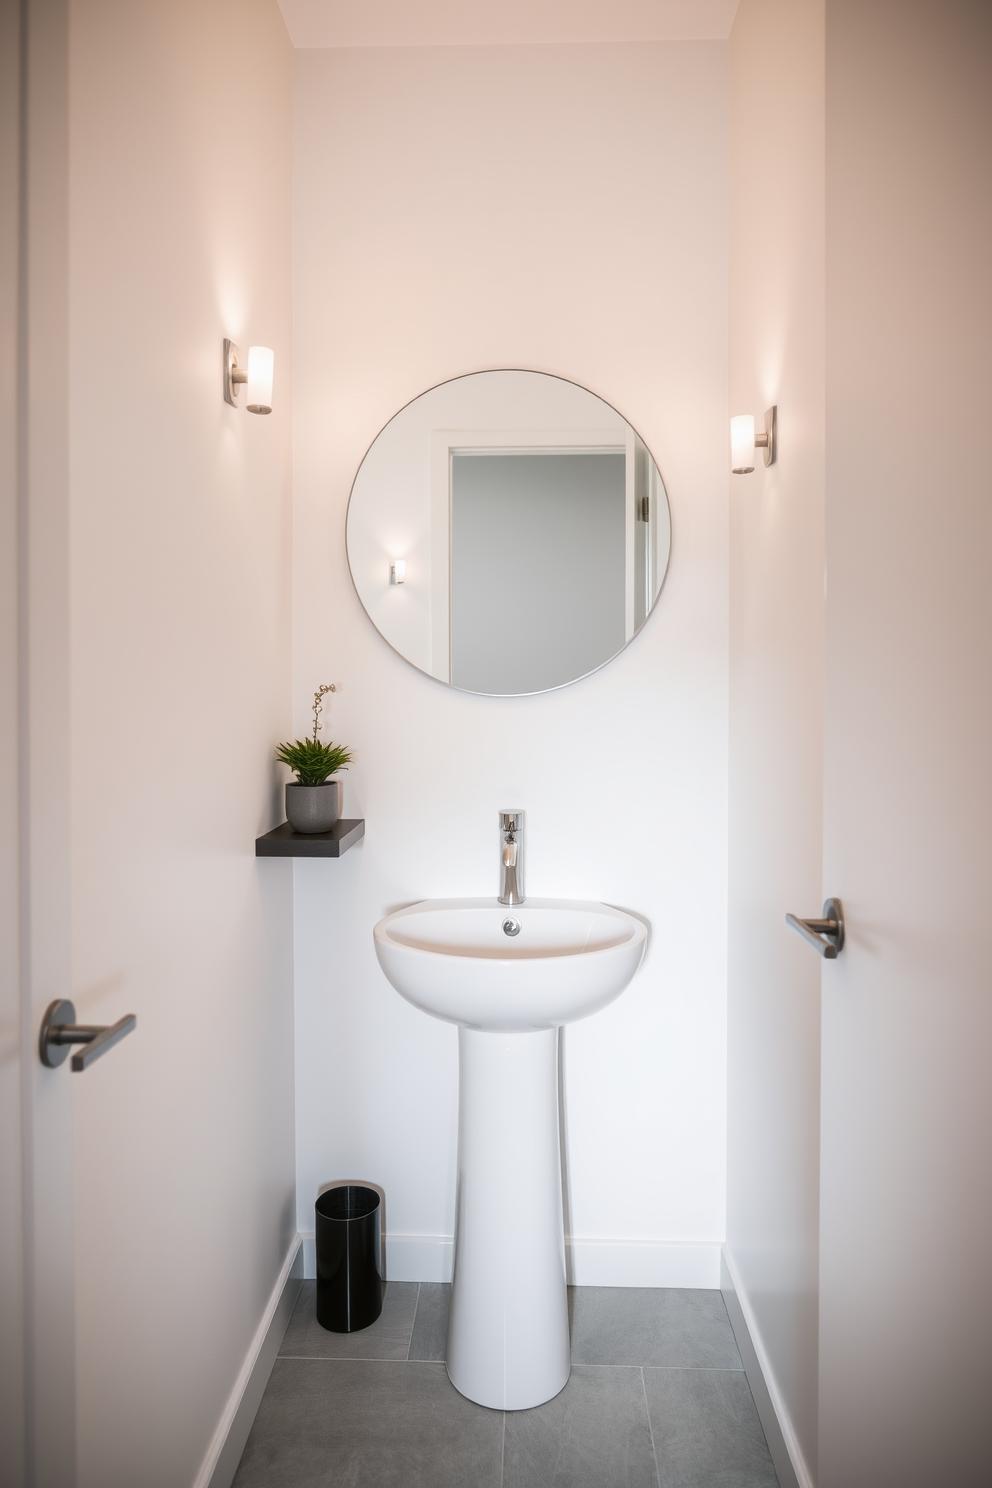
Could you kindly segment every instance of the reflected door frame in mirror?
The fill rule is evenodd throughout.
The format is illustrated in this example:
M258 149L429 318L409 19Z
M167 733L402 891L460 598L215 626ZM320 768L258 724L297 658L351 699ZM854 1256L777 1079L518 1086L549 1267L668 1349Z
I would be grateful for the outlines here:
M667 573L671 549L671 513L665 484L647 444L615 408L580 385L554 375L520 369L495 369L450 379L417 396L388 421L365 454L352 486L347 515L347 552L353 583L365 611L388 644L418 669L449 685L499 696L530 694L571 684L608 663L636 636L656 604ZM623 454L623 521L611 525L610 553L581 553L583 523L561 518L574 509L558 500L558 531L575 567L575 593L570 593L554 563L555 530L547 524L540 539L527 522L503 523L498 540L481 546L492 555L493 573L479 575L479 594L498 580L502 597L473 619L477 630L459 630L462 658L476 636L483 651L488 626L501 636L500 664L476 685L467 686L452 673L453 477L456 458L551 455ZM584 639L579 633L602 596L594 561L623 582L609 591L610 626ZM591 521L587 495L573 507L602 541L602 529ZM532 487L529 506L515 510L529 519L545 494ZM406 576L401 590L395 581L397 562ZM525 460L515 469L543 469ZM568 605L577 606L570 625Z
M431 675L441 681L451 683L451 542L452 458L457 455L548 453L562 454L624 451L629 515L625 528L625 645L635 634L634 615L635 500L634 496L635 434L628 426L623 444L618 443L615 429L439 430L433 432L431 450Z

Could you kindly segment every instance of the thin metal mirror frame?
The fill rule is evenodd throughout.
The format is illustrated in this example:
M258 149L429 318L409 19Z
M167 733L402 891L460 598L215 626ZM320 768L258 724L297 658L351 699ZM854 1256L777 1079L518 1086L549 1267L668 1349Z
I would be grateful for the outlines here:
M399 408L380 429L365 451L353 477L345 510L345 553L352 586L362 611L375 633L392 652L421 676L453 693L474 697L508 700L545 696L575 685L598 673L629 649L643 632L657 609L671 566L672 554L675 544L675 524L668 484L653 451L637 429L618 408L592 389L569 378L540 369L516 366L482 368L443 379L420 392ZM377 626L365 606L353 572L347 538L349 517L356 486L367 457L380 437L395 419L414 403L431 393L451 383L495 372L520 372L552 378L575 387L596 398L615 413L631 430L649 454L662 481L669 513L669 547L665 568L658 585L656 597L642 624L622 647L589 671L565 682L531 692L498 693L474 691L436 677L414 663L393 645Z

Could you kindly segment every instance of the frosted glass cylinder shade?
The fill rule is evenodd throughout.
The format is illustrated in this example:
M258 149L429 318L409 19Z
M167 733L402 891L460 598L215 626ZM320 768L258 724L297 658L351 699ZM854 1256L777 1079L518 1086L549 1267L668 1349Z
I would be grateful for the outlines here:
M270 348L259 346L250 346L248 354L247 383L247 411L258 414L269 414L272 410L272 394L274 363L274 354Z
M732 473L751 473L754 469L754 449L755 426L753 415L732 416L731 423Z

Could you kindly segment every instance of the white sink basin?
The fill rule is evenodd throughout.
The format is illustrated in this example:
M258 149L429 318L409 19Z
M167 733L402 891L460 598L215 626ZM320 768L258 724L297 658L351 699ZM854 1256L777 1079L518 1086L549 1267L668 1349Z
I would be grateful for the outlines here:
M493 899L423 901L386 917L374 929L375 950L386 976L405 999L432 1016L459 1025L458 1161L454 1259L446 1361L450 1381L468 1398L492 1409L531 1409L556 1395L569 1379L570 1357L563 1233L558 1049L560 1025L591 1015L618 997L636 973L644 953L647 929L638 918L599 903L535 899L510 908Z
M642 960L646 938L645 924L628 914L595 902L531 899L519 906L505 907L493 899L427 900L387 916L374 928L375 946L380 965L395 989L411 1003L435 1017L480 1031L533 1031L552 1028L593 1014L615 999L629 983ZM519 924L519 933L508 936L502 928L507 919Z

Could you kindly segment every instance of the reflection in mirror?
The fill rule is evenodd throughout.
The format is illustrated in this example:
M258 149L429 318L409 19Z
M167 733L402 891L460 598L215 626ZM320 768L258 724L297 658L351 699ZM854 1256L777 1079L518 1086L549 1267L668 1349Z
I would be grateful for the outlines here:
M458 378L430 390L399 411L370 447L353 484L347 519L348 557L357 592L379 633L408 661L438 679L470 692L498 695L535 693L565 685L597 669L624 648L648 617L664 582L670 550L670 515L666 491L653 458L634 430L607 403L565 379L524 371L492 371ZM396 583L396 565L406 566L402 583Z

